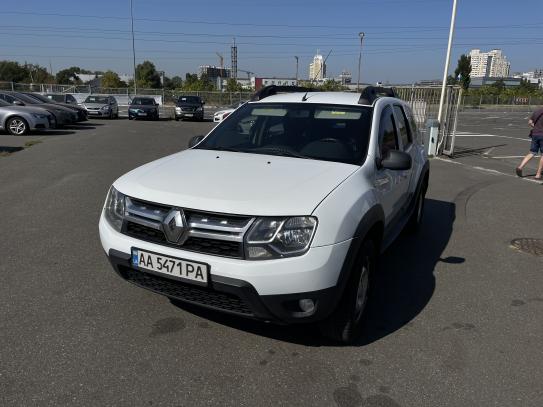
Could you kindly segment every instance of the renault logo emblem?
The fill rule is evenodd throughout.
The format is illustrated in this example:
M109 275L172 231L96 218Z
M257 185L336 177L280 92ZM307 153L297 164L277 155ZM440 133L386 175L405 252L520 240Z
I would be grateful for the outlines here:
M184 213L181 209L172 209L164 219L163 222L163 230L167 239L171 243L181 243L180 240L182 236L186 230L186 222L185 218Z

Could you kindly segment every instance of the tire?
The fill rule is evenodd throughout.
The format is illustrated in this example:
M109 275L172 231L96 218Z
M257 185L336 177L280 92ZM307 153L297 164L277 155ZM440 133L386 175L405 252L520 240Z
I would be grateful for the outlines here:
M175 121L179 121L179 119L176 115L175 117Z
M425 198L427 187L426 181L424 181L416 198L415 208L408 221L406 225L406 231L412 234L416 233L420 228L422 224L423 220L424 210Z
M371 277L376 271L376 251L374 242L368 239L363 242L339 303L331 315L321 323L319 327L322 335L336 342L347 344L352 343L361 333L361 327L369 293Z
M5 129L12 135L17 136L26 135L29 131L29 126L25 119L19 116L15 116L8 119L6 123Z

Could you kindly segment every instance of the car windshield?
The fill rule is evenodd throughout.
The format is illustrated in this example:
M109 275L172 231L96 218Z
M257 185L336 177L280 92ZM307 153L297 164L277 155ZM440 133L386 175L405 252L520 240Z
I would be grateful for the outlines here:
M64 97L63 95L49 94L45 96L51 100L59 102L64 102Z
M39 104L43 103L43 102L37 99L24 94L20 94L18 93L14 95L13 96L13 97L22 101L27 104Z
M25 95L38 100L45 103L50 103L50 100L46 97L42 95L38 94L33 94L33 93L31 94L25 94Z
M131 104L134 105L153 105L155 104L155 100L150 98L136 98L132 100Z
M191 96L182 96L178 98L178 103L198 104L202 103L201 102L199 97Z
M91 103L108 104L109 102L109 100L107 96L91 96L93 95L89 96L85 99L86 104L87 103Z
M242 106L211 132L196 148L203 149L232 151L248 153L277 155L338 162L360 165L365 158L370 134L372 107L298 103L278 104L253 103Z

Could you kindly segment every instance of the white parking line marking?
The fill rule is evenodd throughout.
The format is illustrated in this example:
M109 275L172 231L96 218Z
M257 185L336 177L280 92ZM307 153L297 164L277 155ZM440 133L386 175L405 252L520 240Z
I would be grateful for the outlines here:
M525 156L526 155L523 155L519 156L493 156L489 158L500 159L505 159L516 158L516 159L520 158L524 158ZM534 156L535 159L539 158L539 156Z
M521 178L515 175L502 172L495 170L477 166L473 166L448 159L441 158L436 156L434 159L452 164L461 165L473 169L484 172L490 173L496 175L500 175L519 179L519 180L533 183L543 185L541 181L525 177Z
M505 136L488 134L465 133L458 133L457 132L456 137L490 137L501 138L518 140L525 141L530 141L530 139L526 138L513 137L509 136Z

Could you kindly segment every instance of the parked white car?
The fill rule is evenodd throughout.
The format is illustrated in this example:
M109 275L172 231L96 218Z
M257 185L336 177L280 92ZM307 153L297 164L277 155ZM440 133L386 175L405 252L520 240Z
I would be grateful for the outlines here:
M177 300L241 316L282 323L318 322L324 335L339 341L351 342L358 334L370 287L370 276L376 272L376 259L406 227L414 231L422 220L425 195L429 178L429 165L409 106L387 89L368 87L361 94L308 92L280 93L283 89L274 86L262 89L252 101L239 108L207 135L193 138L188 149L137 168L114 182L107 196L99 227L102 246L116 272L127 281Z
M246 101L241 101L237 103L236 103L225 109L216 112L213 117L213 121L216 123L220 123L236 110L239 107L248 102Z

